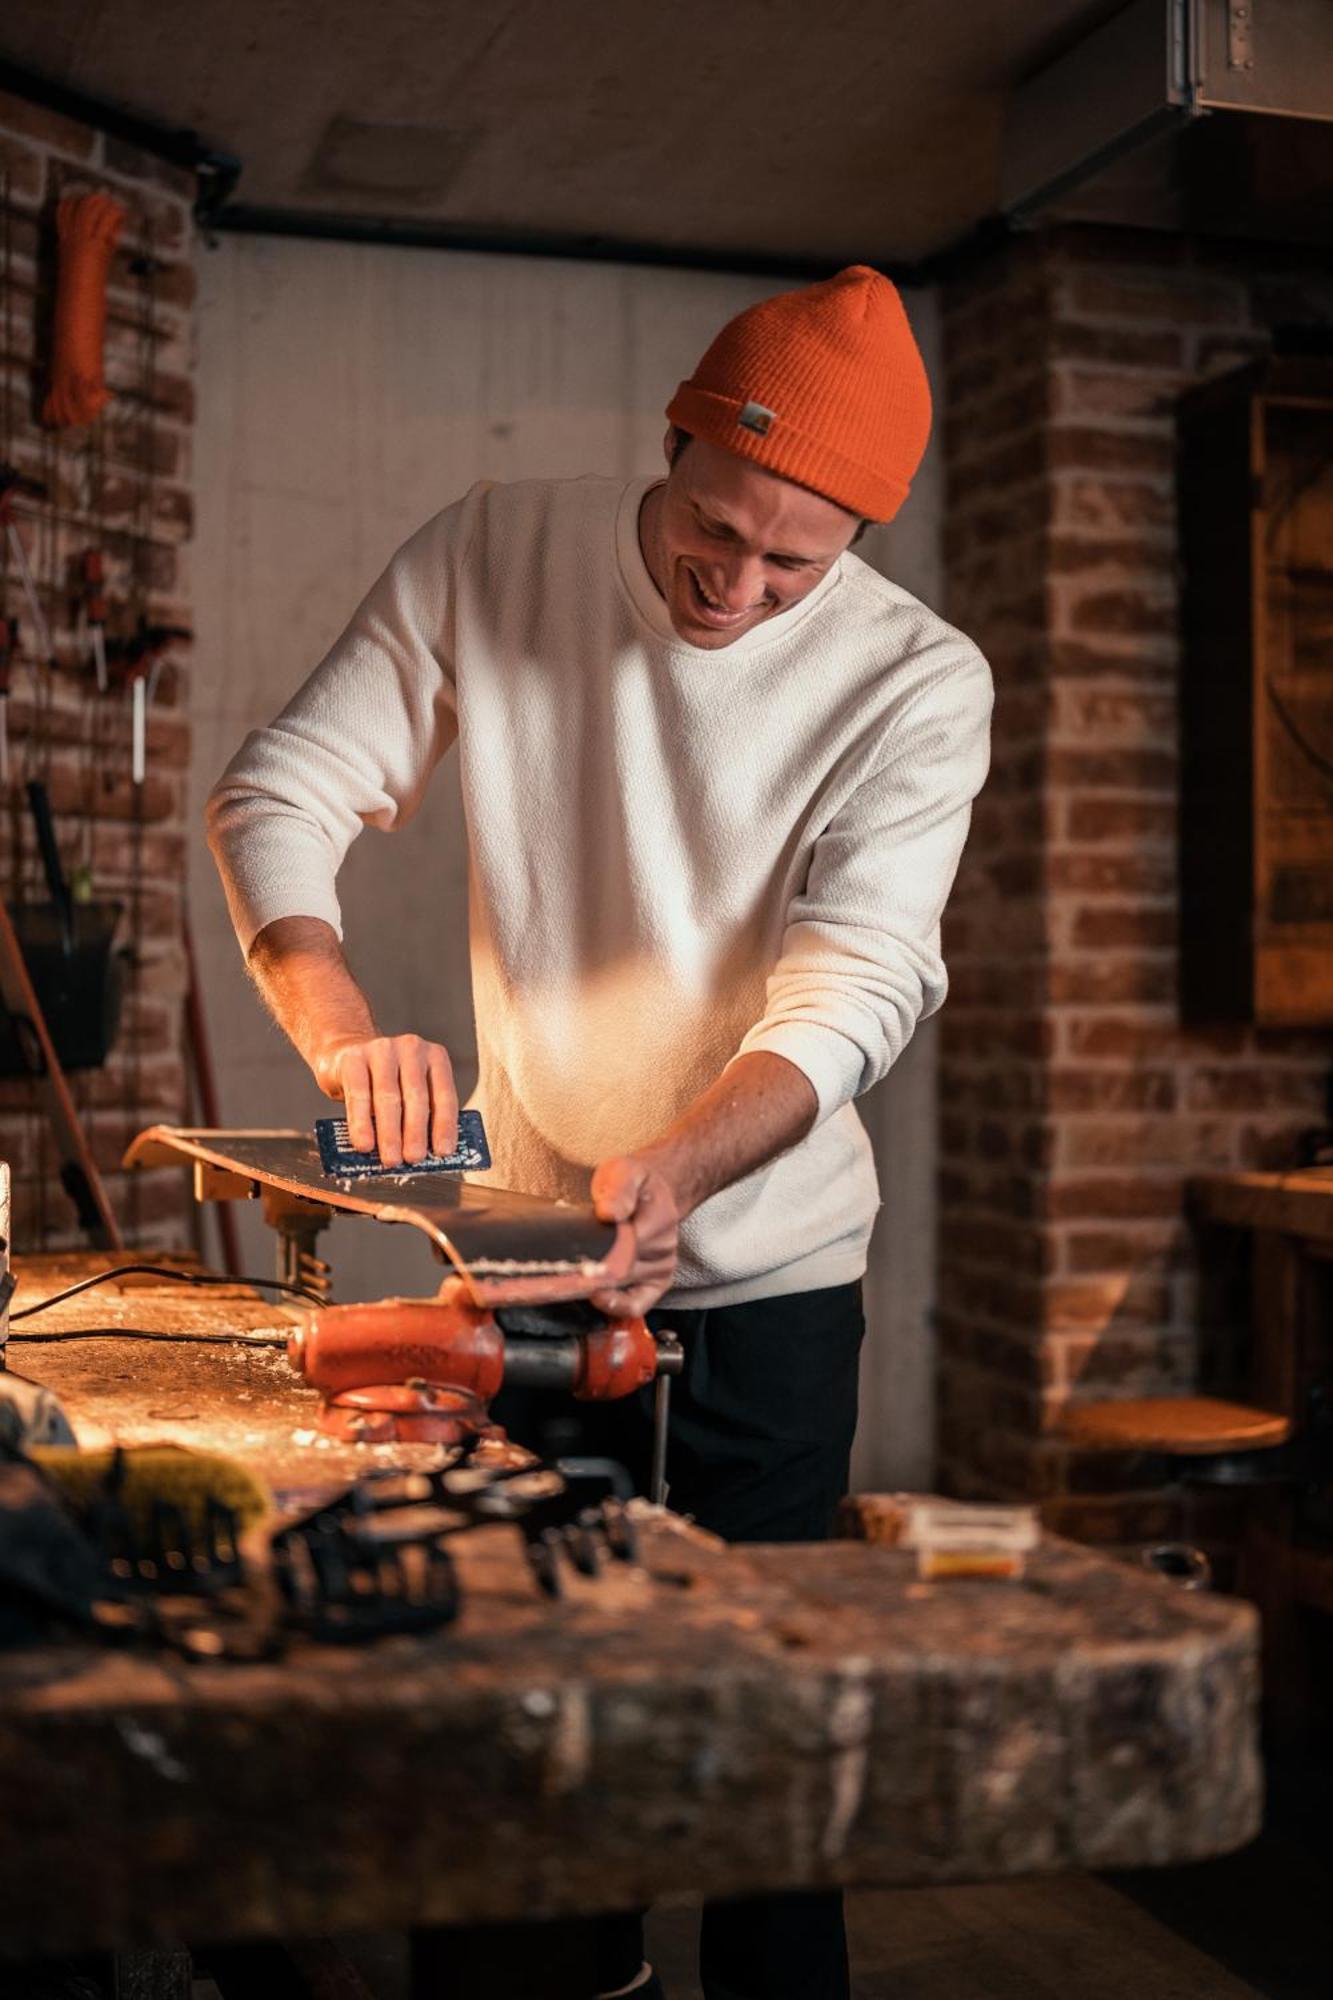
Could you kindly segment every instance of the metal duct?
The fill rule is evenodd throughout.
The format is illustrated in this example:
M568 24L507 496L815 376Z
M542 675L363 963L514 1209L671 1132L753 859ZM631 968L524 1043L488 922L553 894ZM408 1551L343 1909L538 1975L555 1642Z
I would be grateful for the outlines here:
M1333 121L1333 9L1328 0L1134 0L1113 18L1015 90L1007 105L1000 175L1000 207L1008 219L1021 224L1049 211L1114 162L1210 112L1245 113L1300 120Z

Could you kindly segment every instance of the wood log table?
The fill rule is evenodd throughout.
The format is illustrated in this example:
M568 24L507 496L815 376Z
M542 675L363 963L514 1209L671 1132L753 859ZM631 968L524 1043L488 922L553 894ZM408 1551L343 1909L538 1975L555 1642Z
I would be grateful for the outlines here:
M644 1510L641 1563L571 1580L561 1603L537 1595L512 1530L488 1527L457 1545L465 1608L452 1628L357 1649L299 1644L272 1665L200 1665L67 1643L0 1654L0 1950L16 1954L540 1918L636 1905L665 1894L736 1894L788 1886L911 1884L1181 1861L1229 1851L1255 1834L1260 1816L1254 1613L1243 1604L1190 1592L1052 1539L1036 1550L1024 1581L918 1582L909 1553L865 1544L729 1549L669 1514ZM289 1317L241 1292L206 1301L164 1287L84 1296L14 1330L49 1336L10 1347L10 1363L54 1388L87 1439L165 1437L234 1449L284 1487L319 1484L342 1458L309 1442L311 1399L275 1350L245 1346ZM95 1259L27 1264L21 1304ZM176 1337L137 1343L135 1329Z

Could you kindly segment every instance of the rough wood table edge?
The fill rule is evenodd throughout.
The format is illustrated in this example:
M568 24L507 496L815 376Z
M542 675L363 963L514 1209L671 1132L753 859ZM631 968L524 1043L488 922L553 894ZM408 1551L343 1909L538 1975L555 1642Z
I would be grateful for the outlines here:
M1040 1550L1032 1586L1052 1607L1078 1586L1116 1605L1161 1605L1172 1635L1147 1642L1112 1635L1096 1649L973 1658L914 1642L910 1607L897 1640L889 1586L901 1591L909 1558L857 1544L725 1551L665 1516L649 1535L648 1566L656 1579L690 1573L707 1617L688 1636L705 1669L661 1667L612 1630L566 1672L517 1652L502 1675L480 1673L461 1633L360 1654L305 1652L277 1668L184 1668L168 1661L97 1660L82 1688L51 1681L49 1657L0 1656L0 1767L22 1809L0 1824L0 1951L12 1954L226 1936L277 1936L579 1913L676 1895L851 1884L913 1885L1198 1859L1242 1845L1258 1828L1261 1798L1255 1719L1257 1622L1249 1606L1216 1599L1184 1606L1168 1586L1059 1542ZM949 1585L947 1603L972 1630L1021 1608L1006 1584ZM885 1577L886 1604L857 1607L851 1598L873 1574ZM713 1611L709 1578L728 1592Z

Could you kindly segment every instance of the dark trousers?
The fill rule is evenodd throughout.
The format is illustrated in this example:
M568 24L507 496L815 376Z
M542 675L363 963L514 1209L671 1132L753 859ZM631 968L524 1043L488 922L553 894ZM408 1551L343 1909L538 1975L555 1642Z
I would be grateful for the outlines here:
M859 1284L694 1311L663 1310L650 1316L653 1326L675 1330L684 1348L684 1373L674 1382L667 1470L670 1506L731 1542L802 1542L828 1539L838 1501L846 1491L857 1406L858 1357L864 1328ZM701 1981L707 2000L847 2000L850 1991L841 1895L801 1892L707 1903L703 1912L700 1955ZM555 1395L505 1391L494 1412L515 1438L550 1456L577 1449L622 1459L642 1492L648 1483L651 1392L618 1403L578 1405ZM631 1915L598 1920L598 1984L607 1991L632 1979L643 1957L641 1919Z

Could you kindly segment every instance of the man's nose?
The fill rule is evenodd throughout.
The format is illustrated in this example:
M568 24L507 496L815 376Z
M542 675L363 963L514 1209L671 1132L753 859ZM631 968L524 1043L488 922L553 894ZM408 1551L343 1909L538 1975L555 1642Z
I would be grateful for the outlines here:
M726 562L723 569L721 597L727 611L738 611L748 608L762 600L765 588L764 565L761 557L734 552Z

